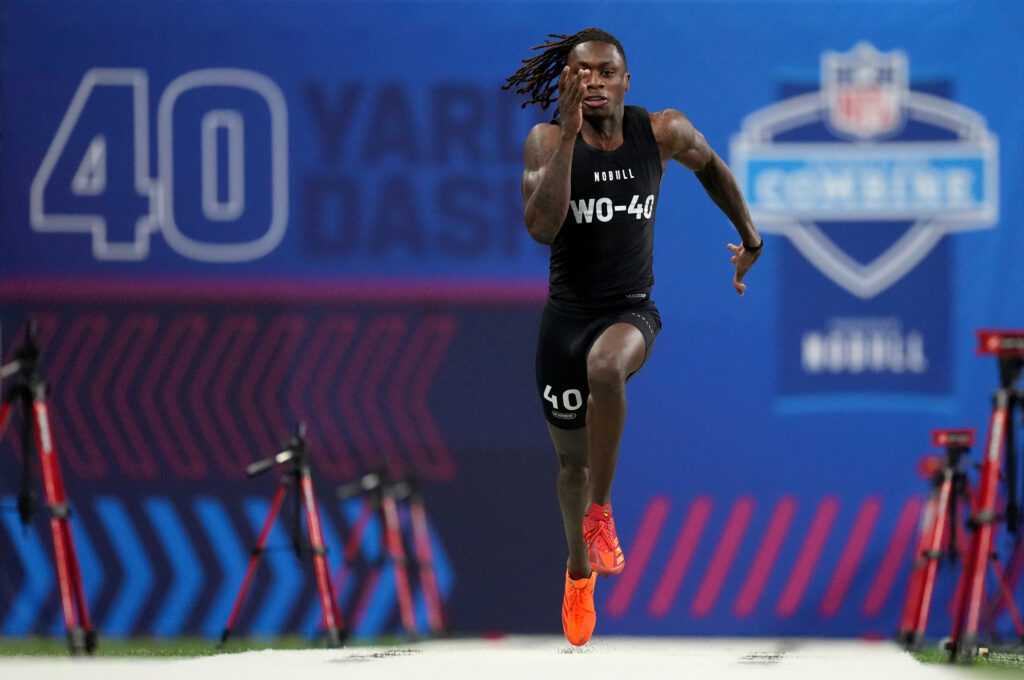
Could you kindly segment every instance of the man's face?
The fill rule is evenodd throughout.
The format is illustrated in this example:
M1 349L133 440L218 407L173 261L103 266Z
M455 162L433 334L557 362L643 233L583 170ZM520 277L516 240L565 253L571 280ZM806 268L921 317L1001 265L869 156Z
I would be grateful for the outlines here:
M626 71L624 57L614 45L598 41L589 41L577 45L568 55L567 64L573 73L582 69L590 69L590 74L586 82L586 90L582 106L583 115L588 118L606 118L616 111L621 111L624 101L625 92L629 89L629 75Z

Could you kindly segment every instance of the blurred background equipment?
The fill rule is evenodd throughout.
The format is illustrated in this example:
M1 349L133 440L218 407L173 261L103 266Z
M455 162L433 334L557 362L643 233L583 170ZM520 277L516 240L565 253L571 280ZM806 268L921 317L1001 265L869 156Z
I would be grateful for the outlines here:
M1024 417L1024 395L1019 384L1024 358L1024 330L981 330L977 332L978 341L977 354L997 357L999 373L999 386L992 396L992 408L979 476L977 497L974 502L971 520L972 533L970 546L964 557L964 567L950 643L951 659L971 660L977 655L979 627L987 613L986 576L990 563L997 577L998 595L1011 610L1019 641L1024 645L1024 625L1013 600L1013 592L1004 582L1002 568L997 556L995 532L1000 522L1005 522L1006 530L1013 538L1012 570L1015 575L1024 545L1019 525L1019 455L1014 445L1015 413ZM999 493L1000 479L1003 483L1005 504L1000 508ZM1016 584L1016 574L1011 581Z
M63 617L71 655L92 654L97 645L97 636L90 619L77 552L70 523L71 509L65 489L47 405L48 385L37 370L40 353L37 325L31 320L26 326L24 340L13 351L14 361L0 367L0 388L3 378L13 376L12 382L3 392L0 404L0 440L11 424L15 407L21 406L21 481L17 505L21 523L26 530L36 509L37 497L33 481L32 470L38 459L53 545L53 559L58 580Z
M924 459L921 469L933 486L921 512L920 528L899 633L900 641L910 650L919 650L923 644L941 560L961 566L953 601L953 628L947 647L951 661L971 662L978 655L980 627L988 637L989 648L1002 640L995 618L1001 610L1009 613L1019 644L1024 644L1024 624L1014 594L1021 568L1022 540L1019 523L1019 478L1020 462L1013 431L1020 425L1013 420L1018 408L1024 417L1024 401L1019 383L1024 355L1024 330L978 330L977 354L997 357L1000 383L992 398L992 409L977 484L972 484L962 464L970 448L976 444L975 428L932 430L932 445L945 448L945 460ZM1005 527L1011 555L1005 570L997 548L998 527ZM995 586L986 590L986 575L991 566ZM963 529L964 524L970 529L969 545Z
M340 500L361 499L361 506L345 544L344 561L339 573L339 582L344 583L355 575L357 560L371 524L375 518L378 532L377 540L386 546L386 551L381 551L364 578L372 582L380 579L386 565L392 571L399 603L402 624L408 638L415 639L420 635L413 603L410 570L417 574L426 612L427 630L431 635L444 634L445 630L442 600L434 567L433 549L423 497L415 478L389 483L382 471L365 474L357 480L338 487L335 493ZM360 620L364 614L365 603L358 603L354 616Z
M343 623L327 560L328 551L323 539L320 515L314 491L305 435L305 425L301 422L285 449L275 455L251 464L245 469L249 478L268 471L279 465L285 466L269 510L261 529L235 602L220 639L219 647L223 648L236 624L258 563L265 551L268 537L290 486L293 500L291 531L292 545L297 558L302 561L307 555L312 558L323 619L324 630L329 646L338 647L342 643ZM308 541L302 539L302 521L305 517Z

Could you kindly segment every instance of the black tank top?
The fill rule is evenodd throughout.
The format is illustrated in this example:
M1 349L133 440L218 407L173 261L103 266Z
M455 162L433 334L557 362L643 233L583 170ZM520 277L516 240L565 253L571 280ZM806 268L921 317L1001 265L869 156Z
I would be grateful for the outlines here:
M658 194L663 171L659 150L647 111L639 106L625 106L623 126L623 145L612 151L598 150L585 143L579 134L575 141L571 173L570 205L566 219L551 245L549 288L549 305L558 311L571 314L585 314L629 306L647 301L653 284L653 234Z

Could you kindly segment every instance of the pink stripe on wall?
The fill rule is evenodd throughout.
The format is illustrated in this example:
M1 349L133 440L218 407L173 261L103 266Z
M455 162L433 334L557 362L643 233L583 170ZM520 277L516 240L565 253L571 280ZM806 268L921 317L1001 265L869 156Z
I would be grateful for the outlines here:
M866 616L875 616L880 612L888 598L894 581L901 568L908 547L914 535L923 502L921 496L913 496L905 502L883 558L877 571L863 605L862 610Z
M923 503L921 496L912 496L904 503L885 554L864 600L862 610L867 617L873 617L879 613L885 605L901 567L908 546L913 537Z
M654 617L663 617L668 613L677 595L711 511L712 503L708 496L700 496L692 502L686 518L676 540L665 570L648 605L648 613Z
M776 561L797 509L797 502L794 496L788 495L779 500L775 507L760 545L748 571L747 576L733 605L734 615L738 618L747 617L754 612Z
M741 544L756 504L750 496L743 496L734 503L721 537L693 601L691 608L693 615L699 618L706 616L713 610L725 581Z
M671 503L665 495L656 495L651 499L643 516L632 546L626 551L627 567L616 579L615 587L609 598L607 609L609 616L620 617L628 610L640 581L645 573L648 563L671 507Z
M832 617L838 612L848 591L874 529L881 509L881 501L878 496L872 496L864 500L856 518L848 540L833 575L832 580L822 600L819 610L824 617Z
M813 519L786 585L776 607L777 614L784 619L793 615L799 607L809 583L813 575L839 509L839 500L834 496L828 496L819 504Z

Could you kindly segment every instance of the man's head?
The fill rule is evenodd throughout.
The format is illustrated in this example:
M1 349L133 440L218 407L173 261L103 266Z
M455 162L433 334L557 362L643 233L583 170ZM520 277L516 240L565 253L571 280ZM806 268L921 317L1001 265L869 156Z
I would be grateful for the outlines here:
M586 28L572 35L550 34L549 38L555 38L532 48L543 52L523 61L524 65L507 79L502 89L517 87L516 93L532 95L522 106L536 103L545 109L557 99L558 78L567 64L574 70L585 66L591 70L592 85L597 89L603 88L608 95L608 105L621 104L624 92L628 89L629 75L626 71L626 57L620 41L609 33L599 28ZM600 114L601 106L592 108L594 113ZM601 65L610 66L602 70Z
M629 88L630 75L626 69L626 61L617 40L609 36L615 43L593 39L577 43L569 53L566 62L572 72L589 69L583 103L583 115L589 118L604 118L623 107L625 93Z

